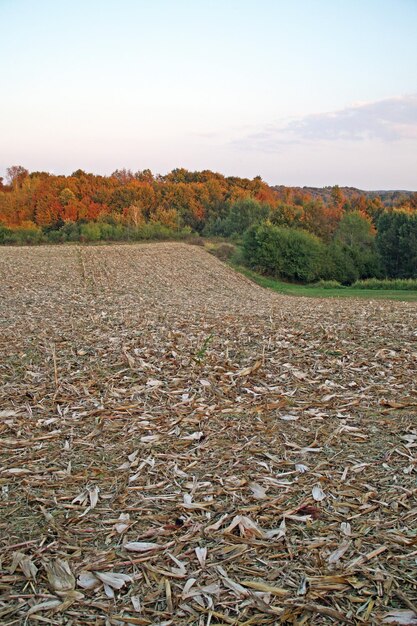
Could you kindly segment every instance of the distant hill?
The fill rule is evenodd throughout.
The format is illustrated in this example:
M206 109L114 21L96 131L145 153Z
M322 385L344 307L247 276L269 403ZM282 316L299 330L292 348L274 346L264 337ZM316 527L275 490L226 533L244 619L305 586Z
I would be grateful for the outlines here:
M347 199L351 199L359 195L363 195L371 199L379 196L385 206L395 206L399 204L405 199L411 197L415 192L407 190L384 190L366 191L352 187L339 187L340 190ZM294 192L302 194L309 194L315 199L321 199L325 204L329 204L331 200L332 186L320 187L312 187L304 186L302 187L291 187ZM273 186L273 188L282 193L288 188L288 186L280 185Z

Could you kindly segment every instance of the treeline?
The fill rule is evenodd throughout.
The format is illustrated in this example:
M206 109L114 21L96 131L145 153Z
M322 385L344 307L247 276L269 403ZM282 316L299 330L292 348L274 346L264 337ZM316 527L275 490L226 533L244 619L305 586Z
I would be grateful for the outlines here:
M408 202L414 192L403 190L394 190L366 191L351 187L342 186L340 190L345 198L350 202L359 196L371 199L379 198L385 207L394 207ZM320 188L304 186L304 187L292 187L292 193L308 194L313 199L320 199L326 204L331 203L332 199L333 187L329 186ZM288 188L284 186L275 186L274 189L285 196Z
M68 223L100 221L130 225L136 227L149 222L162 224L172 229L189 228L201 234L209 224L225 214L236 201L250 197L272 206L277 201L274 191L258 177L252 180L225 176L208 171L190 172L184 169L176 169L164 176L153 175L150 169L133 173L129 170L118 170L108 177L89 174L79 169L70 176L56 176L43 172L30 173L20 165L8 169L8 185L0 184L0 223L11 228L20 227L59 228Z
M259 176L252 179L225 176L210 171L194 172L178 168L163 176L147 171L116 170L111 176L98 176L78 170L70 176L57 176L44 172L29 172L20 165L8 168L6 184L0 178L0 243L7 244L80 241L98 241L182 238L193 234L244 241L244 257L247 264L261 272L290 280L309 281L318 279L335 280L345 284L370 277L410 278L417 275L417 194L400 194L393 205L393 195L386 199L386 205L378 195L350 191L346 196L338 186L327 188L322 198L303 188L269 187Z

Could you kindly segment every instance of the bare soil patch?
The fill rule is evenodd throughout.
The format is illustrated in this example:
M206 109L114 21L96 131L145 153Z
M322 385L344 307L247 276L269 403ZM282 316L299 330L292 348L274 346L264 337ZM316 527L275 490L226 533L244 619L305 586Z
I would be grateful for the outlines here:
M413 303L291 298L263 290L196 246L172 244L0 248L0 447L0 623L11 625L34 620L49 624L237 624L417 624L417 306Z

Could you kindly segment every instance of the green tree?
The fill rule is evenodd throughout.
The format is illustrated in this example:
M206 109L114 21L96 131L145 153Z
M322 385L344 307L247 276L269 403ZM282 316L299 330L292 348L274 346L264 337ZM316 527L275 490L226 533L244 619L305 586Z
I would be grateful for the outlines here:
M340 244L334 241L327 245L321 273L321 278L328 280L336 280L342 284L349 285L359 279L359 271L354 259L350 253Z
M266 205L251 197L245 197L238 200L231 204L227 213L223 219L217 219L213 225L213 234L225 236L242 235L251 225L258 224L265 220L269 214L269 207Z
M376 243L381 259L383 271L388 278L412 278L417 276L417 215L398 210L399 211L385 212L381 214L377 222L377 232Z
M339 223L334 239L335 243L340 247L343 252L345 257L350 257L357 272L358 278L365 278L379 276L380 272L378 255L375 240L375 231L370 220L358 211L353 211L345 214ZM336 256L340 257L340 252ZM347 262L349 266L352 264Z

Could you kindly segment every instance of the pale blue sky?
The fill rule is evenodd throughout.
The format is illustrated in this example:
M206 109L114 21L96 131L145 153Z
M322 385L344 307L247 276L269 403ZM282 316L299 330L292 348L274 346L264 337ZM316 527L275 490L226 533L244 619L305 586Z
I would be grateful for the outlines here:
M210 169L230 175L253 176L260 174L268 183L295 185L352 185L368 189L417 188L417 0L0 0L0 174L10 164L21 164L32 170L69 173L78 168L105 174L122 167L165 173L173 168Z

